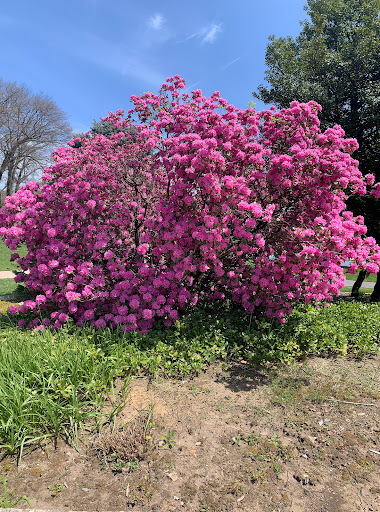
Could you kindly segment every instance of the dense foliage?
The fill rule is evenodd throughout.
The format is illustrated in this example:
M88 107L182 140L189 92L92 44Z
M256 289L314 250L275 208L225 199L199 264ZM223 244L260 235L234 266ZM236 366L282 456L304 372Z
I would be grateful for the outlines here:
M89 322L99 328L108 326L145 332L161 317L167 326L177 319L179 310L193 306L200 301L231 298L250 313L257 309L281 320L292 310L292 304L298 301L331 300L344 284L342 261L353 260L352 273L359 266L373 273L379 271L380 249L373 238L364 238L366 231L362 217L354 217L346 208L347 193L366 194L368 185L376 198L380 195L380 184L374 184L373 174L363 177L350 153L357 148L356 140L346 139L339 125L321 132L318 117L320 106L313 101L303 105L294 101L288 109L257 112L253 109L239 110L222 98L217 91L207 99L199 89L189 94L180 94L185 81L178 76L168 79L158 95L147 93L140 97L132 96L134 107L124 119L122 110L105 118L118 132L109 136L93 133L55 152L55 164L45 171L43 186L31 182L9 198L0 214L0 234L12 251L25 242L29 253L23 258L13 256L27 273L17 278L37 293L35 300L26 301L19 310L37 312L29 327L62 326L71 315L78 325ZM39 320L41 310L49 311L50 317Z
M347 136L356 138L359 144L357 155L362 171L377 173L380 165L380 138L379 134L380 118L380 48L378 42L380 35L380 0L308 0L305 10L309 16L302 24L302 29L297 39L271 36L266 52L267 70L265 76L269 86L259 86L259 92L253 95L269 104L273 103L279 107L287 107L293 100L302 101L316 100L323 108L320 117L323 129L338 123L346 130Z
M315 100L323 107L320 117L322 129L338 124L342 126L347 136L355 138L359 146L354 155L359 161L359 167L363 174L370 173L375 175L376 182L380 180L380 48L378 42L380 38L380 0L308 0L305 9L309 17L302 23L302 30L297 38L271 36L266 52L267 69L265 76L268 86L260 86L254 96L269 104L274 104L278 107L285 107L295 100L304 102ZM356 195L348 199L348 207L356 215L363 215L368 229L368 234L380 241L380 217L378 213L378 206L373 196L360 197ZM378 278L376 297L380 298L380 279Z

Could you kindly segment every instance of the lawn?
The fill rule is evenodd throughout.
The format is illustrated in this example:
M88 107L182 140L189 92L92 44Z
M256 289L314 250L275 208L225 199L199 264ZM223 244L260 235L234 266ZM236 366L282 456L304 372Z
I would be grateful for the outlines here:
M373 288L366 288L364 283L363 285L360 289L360 293L367 294L371 294L373 290ZM352 286L346 286L341 289L341 292L351 292L352 290Z
M26 291L25 287L21 284L15 283L14 279L10 278L8 279L0 279L0 296L12 296L15 300L19 300L21 301L24 296Z
M359 274L359 271L354 274L354 275L347 273L347 271L343 272L345 273L346 279L352 281L356 281L357 278ZM376 282L377 276L376 274L367 274L365 281L370 282Z
M11 253L17 252L22 258L27 254L27 250L25 246L20 247L17 251L11 251L4 243L0 237L0 271L13 270L21 270L19 266L16 261L10 261Z

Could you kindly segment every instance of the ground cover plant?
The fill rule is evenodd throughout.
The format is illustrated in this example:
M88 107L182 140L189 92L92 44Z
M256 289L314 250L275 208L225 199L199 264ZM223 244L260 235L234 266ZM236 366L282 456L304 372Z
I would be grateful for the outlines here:
M222 98L217 91L208 99L198 90L181 95L185 81L178 76L167 80L158 95L148 93L132 99L134 106L125 116L120 110L103 121L114 126L118 132L108 137L95 133L73 140L70 147L57 149L54 164L43 176L44 184L31 183L9 198L0 214L0 233L12 251L25 242L29 254L22 258L15 252L13 257L27 274L17 276L37 297L11 309L11 313L36 311L29 327L62 326L71 316L79 327L88 321L97 328L121 326L125 331L148 331L159 318L169 325L177 320L179 311L193 307L199 302L230 299L242 305L248 313L259 312L283 321L298 301L331 300L345 283L341 263L350 259L352 274L360 267L375 274L379 269L380 251L373 238L367 237L363 219L347 211L345 202L350 193L380 195L380 184L375 184L373 174L363 177L350 153L358 147L354 140L344 138L344 131L337 126L321 132L318 119L319 104L294 102L288 109L257 112L253 109L239 110Z

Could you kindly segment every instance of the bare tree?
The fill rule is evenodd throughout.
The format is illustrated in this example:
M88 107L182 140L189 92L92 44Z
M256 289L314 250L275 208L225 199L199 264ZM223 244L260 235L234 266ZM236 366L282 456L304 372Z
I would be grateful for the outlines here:
M49 164L51 151L60 145L65 144L71 137L72 132L65 113L48 97L42 94L33 94L27 86L4 81L0 78L0 181L5 182L6 195L10 195L19 189L21 185Z

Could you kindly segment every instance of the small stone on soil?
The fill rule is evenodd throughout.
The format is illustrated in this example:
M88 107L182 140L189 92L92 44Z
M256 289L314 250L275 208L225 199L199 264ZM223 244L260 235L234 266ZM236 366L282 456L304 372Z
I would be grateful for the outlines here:
M168 479L169 478L174 482L176 482L178 479L178 475L175 473L168 473L167 477L168 475Z

